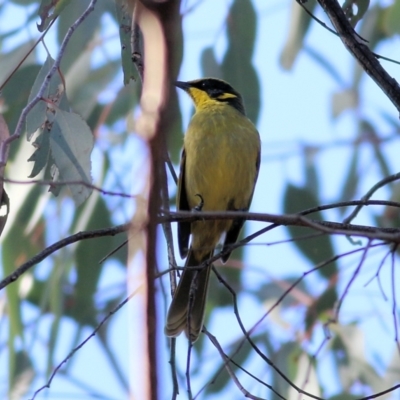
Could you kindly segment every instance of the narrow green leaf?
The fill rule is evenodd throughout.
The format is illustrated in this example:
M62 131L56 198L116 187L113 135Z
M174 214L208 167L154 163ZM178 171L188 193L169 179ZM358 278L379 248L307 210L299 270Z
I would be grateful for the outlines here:
M363 17L367 11L371 0L347 0L343 3L342 8L346 17L354 29L357 24Z
M78 243L76 250L76 259L75 257L77 278L74 288L74 297L73 306L68 310L68 314L81 324L87 324L94 325L96 322L96 308L94 296L97 291L100 276L104 268L104 264L99 264L100 260L114 249L114 242L108 237L97 238L92 241L82 241ZM107 208L103 198L96 194L96 199L92 196L90 201L86 202L84 206L80 208L76 216L73 230L84 218L88 221L85 226L79 225L79 229L89 230L94 230L108 227L112 225L110 212Z
M353 150L349 165L344 182L342 189L338 192L340 193L338 201L348 201L353 199L357 191L359 180L360 175L358 170L359 156L360 153L359 146L354 146ZM345 209L340 207L339 212L343 215Z
M286 70L290 70L292 67L299 53L303 46L304 39L308 31L312 19L311 18L296 1L291 1L292 5L287 38L280 56L280 65ZM312 14L318 1L315 0L310 0L305 3L305 6Z
M33 45L33 41L27 41L7 53L3 53L0 59L0 86L2 86L5 81L23 59L28 53L31 49ZM26 66L35 62L35 55L33 51L24 62L23 65Z
M252 64L252 54L254 49L255 35L257 23L256 14L251 0L235 0L230 9L228 16L228 47L222 63L222 77L234 86L243 96L246 107L248 117L255 123L257 122L260 106L260 93L258 76Z
M42 32L46 29L51 21L58 17L63 10L69 4L71 0L42 0L38 13L41 19L41 23L37 25L39 31Z
M26 394L29 389L34 377L35 373L32 362L27 352L23 350L16 352L15 367L12 378L12 384L10 390L10 399L18 399L22 398Z
M94 70L88 71L88 75L83 77L83 78L76 74L68 74L67 79L68 85L74 86L73 92L68 91L69 100L74 110L79 110L79 114L85 119L87 119L95 107L98 103L98 99L100 92L106 88L119 71L119 61L111 61ZM74 66L70 68L73 70ZM85 75L81 73L80 75Z
M76 29L70 39L63 55L61 63L61 69L64 73L68 73L71 67L79 56L84 53L88 46L90 41L93 39L97 31L101 29L102 18L108 7L109 1L98 1L94 9ZM91 0L69 1L68 6L64 12L62 12L57 21L57 35L58 43L61 44L69 28L79 18L89 5L90 1Z
M290 238L295 239L294 244L304 257L305 257L314 265L333 257L334 253L330 237L327 235L319 235L314 229L292 226L288 228ZM288 183L284 195L284 212L288 214L296 213L319 205L319 200L309 188L298 187ZM327 278L331 277L337 273L337 264L333 262L318 271L320 274ZM307 216L316 220L323 220L321 212L317 212ZM306 236L305 240L301 240L302 236ZM306 237L310 236L318 235L315 237Z
M289 380L293 381L298 371L298 361L302 351L298 343L293 341L289 341L280 346L278 350L273 354L270 357L274 364ZM290 386L276 374L273 374L272 387L286 399L289 399L288 392ZM275 396L274 399L278 399Z
M8 82L2 91L2 101L4 101L4 110L3 115L7 122L11 133L14 131L20 116L22 109L27 105L29 94L36 78L40 70L41 66L35 64L31 64L17 70ZM17 141L10 149L10 159L13 159L18 150L20 141Z
M212 47L208 47L203 50L203 51L201 55L201 63L203 74L201 74L205 77L223 78L222 77L222 73L221 68L217 61L215 57L214 51Z
M331 317L332 311L338 299L336 286L332 285L327 288L312 304L308 307L305 319L306 332L307 331L311 330L317 322L326 323Z
M131 113L137 103L138 104L140 95L139 90L140 86L132 82L131 83L123 87L117 92L115 100L112 104L111 108L106 121L105 120L106 124L110 126L114 123L121 118L126 118L129 113Z

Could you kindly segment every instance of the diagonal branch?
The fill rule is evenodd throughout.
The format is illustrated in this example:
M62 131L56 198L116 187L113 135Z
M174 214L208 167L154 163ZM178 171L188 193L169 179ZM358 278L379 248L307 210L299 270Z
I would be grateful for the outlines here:
M400 87L397 81L389 75L379 62L374 54L365 43L360 38L347 19L337 0L318 0L318 2L325 11L343 43L347 49L358 61L364 70L376 83L382 90L400 113Z

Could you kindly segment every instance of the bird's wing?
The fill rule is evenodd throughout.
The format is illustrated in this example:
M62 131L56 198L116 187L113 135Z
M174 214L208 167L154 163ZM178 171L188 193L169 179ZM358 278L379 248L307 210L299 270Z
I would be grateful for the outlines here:
M231 228L227 231L223 247L223 251L227 250L230 245L234 244L237 240L241 229L245 221L244 219L238 218L233 221ZM239 211L247 211L250 206L254 192L256 181L257 181L260 164L260 151L258 151L256 162L256 173L254 179L253 189L248 201L247 205L244 210ZM229 259L231 252L229 252L221 258L224 263Z
M185 173L186 153L184 148L181 155L180 172L178 183L177 198L177 211L188 211L190 210L188 202L185 184ZM186 257L188 252L190 231L190 222L178 222L178 242L180 254L182 258Z

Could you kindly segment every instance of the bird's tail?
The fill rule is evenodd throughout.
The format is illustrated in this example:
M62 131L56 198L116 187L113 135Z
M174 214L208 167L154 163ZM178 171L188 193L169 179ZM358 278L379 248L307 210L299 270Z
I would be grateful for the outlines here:
M181 278L175 292L167 315L167 319L164 333L168 336L176 337L184 330L191 342L195 342L197 340L203 325L205 306L206 302L211 265L207 265L201 269L187 268L188 267L195 267L200 265L211 257L212 253L202 256L199 260L195 256L195 252L190 248Z

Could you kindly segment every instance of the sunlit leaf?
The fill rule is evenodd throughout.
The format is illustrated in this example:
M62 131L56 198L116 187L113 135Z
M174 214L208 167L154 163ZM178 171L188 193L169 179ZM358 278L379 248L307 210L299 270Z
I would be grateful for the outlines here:
M358 93L352 89L347 89L333 94L331 102L332 103L331 108L331 112L334 119L340 116L344 111L354 109L358 106L359 98Z

